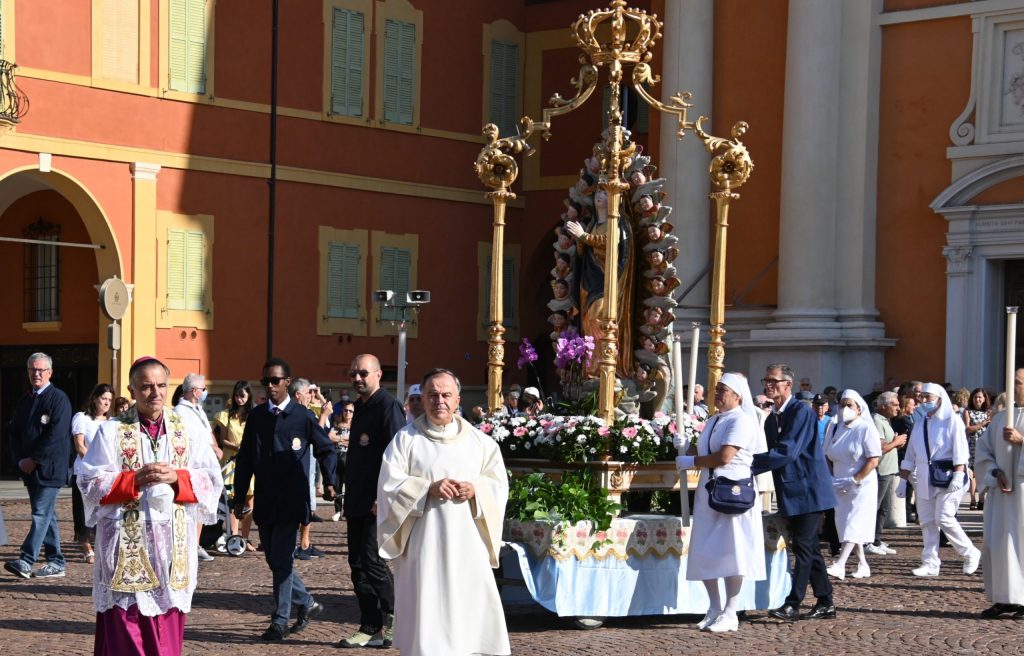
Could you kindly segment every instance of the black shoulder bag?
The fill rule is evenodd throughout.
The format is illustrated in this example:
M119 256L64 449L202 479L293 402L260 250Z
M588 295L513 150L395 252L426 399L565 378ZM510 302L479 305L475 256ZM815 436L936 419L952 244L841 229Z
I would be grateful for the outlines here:
M936 460L932 460L929 441L928 428L928 417L923 417L924 438L929 467L929 481L932 486L936 488L948 488L955 473L953 460L949 459Z
M708 495L708 503L713 510L725 514L741 514L752 508L756 500L756 491L752 476L737 480L715 475L715 469L710 469L709 479L705 485ZM708 441L717 426L718 418L717 415Z

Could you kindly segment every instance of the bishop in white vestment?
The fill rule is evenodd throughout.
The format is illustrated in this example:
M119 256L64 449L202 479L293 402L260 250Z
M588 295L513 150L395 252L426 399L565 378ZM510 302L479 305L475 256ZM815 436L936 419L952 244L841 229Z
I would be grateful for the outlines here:
M378 483L377 533L381 556L393 562L395 585L394 643L404 656L434 655L511 654L503 610L492 571L497 566L504 513L508 495L507 473L496 443L455 413L459 403L459 381L452 372L435 369L426 375L421 388L427 412L399 431L385 451Z
M994 618L1008 613L1016 617L1024 617L1024 459L1021 455L1024 438L1024 375L1024 369L1017 369L1015 376L1014 427L1006 431L1006 413L1002 411L993 416L989 428L976 444L975 471L979 486L988 489L984 511L984 539L982 562L986 596L994 605L981 613L983 617Z
M196 522L213 523L223 484L219 465L207 436L190 433L181 417L165 405L169 370L155 358L138 359L131 367L129 386L137 403L131 411L102 425L80 465L77 481L83 496L87 525L96 527L96 560L93 570L93 597L96 614L95 656L176 656L181 655L186 615L190 610L198 575Z

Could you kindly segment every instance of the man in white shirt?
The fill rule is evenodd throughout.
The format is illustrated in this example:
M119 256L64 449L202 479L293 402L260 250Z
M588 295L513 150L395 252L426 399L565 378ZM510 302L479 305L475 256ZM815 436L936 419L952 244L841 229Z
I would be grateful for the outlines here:
M202 406L208 395L204 375L189 372L185 377L182 384L183 394L174 410L183 419L191 434L208 436L214 452L219 462L224 455L218 445L208 418ZM198 557L200 562L208 562L214 560L203 547L198 546ZM197 529L201 534L202 524L197 523Z

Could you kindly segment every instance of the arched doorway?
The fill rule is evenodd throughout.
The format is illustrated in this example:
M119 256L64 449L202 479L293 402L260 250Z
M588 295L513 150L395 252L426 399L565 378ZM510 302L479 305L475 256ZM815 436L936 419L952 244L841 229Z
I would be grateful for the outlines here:
M40 350L54 357L53 383L67 393L76 408L97 382L111 380L111 353L106 338L107 322L99 314L95 286L112 275L123 276L119 249L109 222L93 196L73 177L58 171L43 172L36 168L12 170L0 175L0 274L5 281L4 308L0 315L0 475L14 474L6 441L7 418L28 386L24 368L27 356Z

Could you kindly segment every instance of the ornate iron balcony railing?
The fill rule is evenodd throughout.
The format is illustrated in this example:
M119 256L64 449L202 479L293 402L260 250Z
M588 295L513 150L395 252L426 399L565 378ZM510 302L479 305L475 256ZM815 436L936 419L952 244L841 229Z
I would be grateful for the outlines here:
M26 94L16 85L15 76L16 64L5 60L0 60L0 121L15 124L19 123L22 117L27 114L29 107L29 100Z

